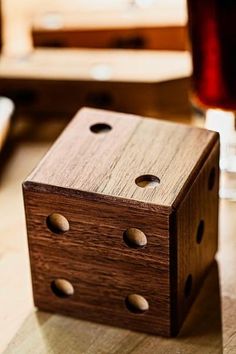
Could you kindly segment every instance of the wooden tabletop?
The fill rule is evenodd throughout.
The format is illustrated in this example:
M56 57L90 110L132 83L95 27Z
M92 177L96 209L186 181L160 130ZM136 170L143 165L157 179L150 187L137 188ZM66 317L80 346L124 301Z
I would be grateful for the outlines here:
M48 127L48 137L44 134L46 126L42 123L40 128L36 133L25 139L18 139L13 147L7 163L2 167L0 201L2 208L0 231L0 329L0 352L11 353L32 353L36 354L55 353L137 353L141 354L146 353L236 353L236 323L235 319L236 307L236 240L235 235L236 223L235 219L236 203L221 201L220 206L220 247L216 262L212 268L179 336L174 339L166 339L100 325L52 314L35 311L32 301L31 287L21 186L22 181L46 151L63 126L63 122L51 122ZM16 127L21 134L26 123L19 121Z

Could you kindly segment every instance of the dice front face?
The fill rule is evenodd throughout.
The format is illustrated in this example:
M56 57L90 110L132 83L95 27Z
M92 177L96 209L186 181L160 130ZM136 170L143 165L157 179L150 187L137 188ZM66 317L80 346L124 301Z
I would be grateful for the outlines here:
M84 109L75 117L24 184L24 194L35 305L41 309L140 331L168 336L177 334L198 291L208 268L213 261L217 248L218 192L218 167L219 149L218 134L204 130L135 116L88 109Z
M83 319L91 320L161 335L170 335L170 299L169 246L169 219L168 215L122 204L88 200L83 197L68 197L61 194L56 194L49 191L42 194L34 191L34 187L26 184L24 192L25 198L32 276L35 304L41 309L79 317ZM73 287L73 291L61 288L56 282L60 279L67 280ZM133 294L142 296L148 304L141 298L136 306ZM66 218L54 218L50 223L50 217L54 212ZM135 228L141 231L136 238L132 236Z

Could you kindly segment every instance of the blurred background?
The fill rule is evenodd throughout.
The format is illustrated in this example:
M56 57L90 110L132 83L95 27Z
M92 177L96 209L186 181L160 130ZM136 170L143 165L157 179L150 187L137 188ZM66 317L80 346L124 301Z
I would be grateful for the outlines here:
M134 1L122 0L111 1L99 0L90 2L81 0L55 1L34 1L24 0L19 2L12 0L3 0L1 4L2 32L2 52L0 62L0 96L10 98L15 108L12 120L13 136L10 145L12 149L18 138L35 139L40 136L45 141L54 130L58 126L59 132L81 107L86 106L182 121L190 118L191 112L188 96L189 77L191 70L191 63L188 51L188 39L186 26L187 18L186 4L184 0L138 0ZM2 141L6 136L6 123L2 130Z

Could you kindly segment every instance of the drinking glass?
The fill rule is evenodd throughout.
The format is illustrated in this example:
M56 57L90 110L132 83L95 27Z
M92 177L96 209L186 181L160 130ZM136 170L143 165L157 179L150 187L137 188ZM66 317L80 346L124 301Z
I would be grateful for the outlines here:
M198 111L203 112L205 121L205 127L219 132L221 139L221 147L220 166L222 171L222 175L220 193L221 197L236 200L236 133L235 129L236 95L236 0L187 0L188 5L189 31L191 42L191 46L193 66L191 101Z

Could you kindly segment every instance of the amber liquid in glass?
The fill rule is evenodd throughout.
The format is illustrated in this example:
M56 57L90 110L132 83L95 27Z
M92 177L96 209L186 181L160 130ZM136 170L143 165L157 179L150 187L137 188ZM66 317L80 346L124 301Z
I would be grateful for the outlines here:
M236 111L236 0L188 0L189 26L190 36L192 44L193 66L193 95L198 102L209 107Z

